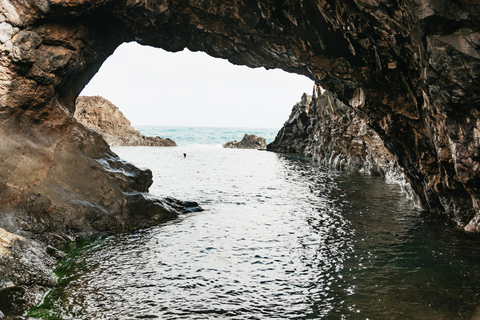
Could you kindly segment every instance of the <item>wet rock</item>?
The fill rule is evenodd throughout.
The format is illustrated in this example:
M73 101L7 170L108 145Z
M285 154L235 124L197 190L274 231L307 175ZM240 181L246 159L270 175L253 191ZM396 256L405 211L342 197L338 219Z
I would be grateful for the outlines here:
M382 176L401 185L411 198L417 199L405 177L403 170L398 164L395 156L388 151L383 142L376 132L368 127L364 120L358 117L353 109L337 99L332 92L323 90L315 85L312 95L303 94L301 101L294 105L290 116L278 133L274 141L267 146L267 150L277 152L302 154L310 157L320 164L342 170L348 170L368 174Z
M46 248L46 252L51 256L56 259L59 260L65 257L66 255L66 254L52 246L48 245Z
M85 126L99 133L106 142L111 146L176 146L175 142L169 138L151 137L143 135L132 127L130 122L118 108L105 98L97 96L90 97L84 96L79 96L76 101L76 109L74 115L76 119Z
M249 134L245 134L241 141L239 142L235 140L234 141L230 141L222 145L224 149L225 148L246 149L250 149L265 150L267 145L266 143L266 139L262 137L258 137L258 136L254 134L250 135Z
M45 248L42 244L8 232L0 228L0 311L7 315L17 314L22 314L40 301L43 295L55 282L55 277L51 270L54 263L54 259L46 253Z
M177 210L182 212L183 213L190 213L199 212L203 211L203 208L199 206L200 205L196 202L190 201L180 201L180 200L169 197L166 198L162 200L164 201Z

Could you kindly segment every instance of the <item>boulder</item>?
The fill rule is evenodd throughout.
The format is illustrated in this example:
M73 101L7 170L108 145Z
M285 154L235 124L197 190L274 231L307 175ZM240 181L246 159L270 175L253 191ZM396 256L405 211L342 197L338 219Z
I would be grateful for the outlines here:
M262 137L260 137L254 134L250 135L246 133L240 142L236 141L238 140L230 141L222 145L225 148L246 149L252 149L263 150L267 149L266 139Z

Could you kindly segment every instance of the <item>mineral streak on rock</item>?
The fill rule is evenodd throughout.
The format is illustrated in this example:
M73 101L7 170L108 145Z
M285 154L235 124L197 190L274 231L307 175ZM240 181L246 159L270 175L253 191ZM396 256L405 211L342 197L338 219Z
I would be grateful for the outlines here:
M262 137L258 137L257 135L253 134L251 135L245 134L241 141L239 143L237 140L226 142L228 143L222 144L223 148L248 149L266 150L267 146L266 141L266 139Z
M176 146L175 142L169 138L151 137L143 135L132 127L130 122L116 106L106 99L102 97L96 96L89 97L85 96L79 96L76 101L76 107L74 115L75 119L85 126L99 133L106 142L111 146Z
M480 58L480 6L478 0L415 0L411 1L359 0L181 0L54 0L0 0L0 164L0 226L8 232L53 242L70 237L137 224L141 221L161 221L177 214L166 204L148 199L145 194L151 182L151 173L134 167L122 161L112 152L102 138L73 119L76 98L104 61L122 42L133 41L173 51L187 48L251 67L281 68L286 71L306 75L331 92L377 133L405 173L407 179L425 207L448 217L466 231L480 232Z

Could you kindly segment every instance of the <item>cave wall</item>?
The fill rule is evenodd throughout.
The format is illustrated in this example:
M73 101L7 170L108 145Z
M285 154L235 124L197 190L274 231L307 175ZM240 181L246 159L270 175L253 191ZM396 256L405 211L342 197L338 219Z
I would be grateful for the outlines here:
M71 118L77 95L103 62L121 42L133 41L174 51L187 48L251 67L277 68L306 75L331 92L377 132L405 172L406 177L426 208L446 215L467 231L480 231L479 197L480 193L479 157L480 135L479 105L480 43L480 1L468 0L445 1L421 0L404 1L382 0L298 0L292 1L220 0L53 0L1 0L0 5L0 138L0 159L3 169L0 173L0 202L3 214L17 210L45 215L50 219L65 219L65 212L84 215L96 210L112 213L117 216L128 215L124 209L131 202L127 195L133 191L144 192L149 186L129 180L112 169L112 161L118 167L123 165L96 134L91 133ZM2 226L9 230L19 225L3 219Z

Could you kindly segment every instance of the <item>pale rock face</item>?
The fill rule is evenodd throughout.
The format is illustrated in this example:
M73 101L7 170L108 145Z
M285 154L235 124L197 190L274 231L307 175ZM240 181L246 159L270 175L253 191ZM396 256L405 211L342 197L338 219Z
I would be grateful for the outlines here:
M131 126L130 122L118 108L105 98L97 96L93 97L80 96L76 102L76 109L74 115L75 119L87 127L99 133L110 146L177 146L173 140L159 137L149 137L141 134Z
M6 43L7 41L11 40L13 33L13 28L10 24L3 22L1 23L0 24L0 42L2 43Z
M478 48L480 44L480 32L473 32L470 28L465 28L457 30L453 33L445 35L436 36L436 40L437 39L450 45L459 51L476 59L480 59L480 55L478 51Z

